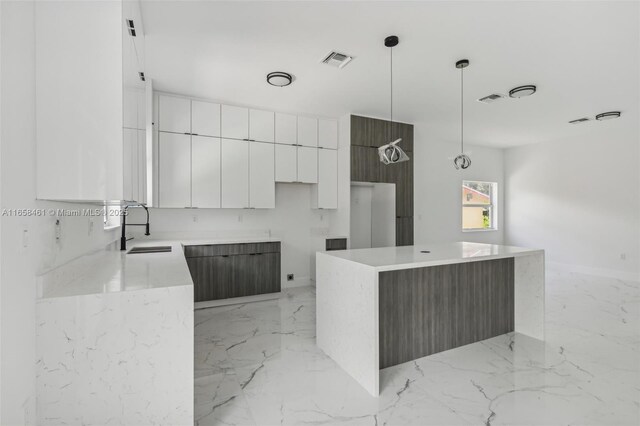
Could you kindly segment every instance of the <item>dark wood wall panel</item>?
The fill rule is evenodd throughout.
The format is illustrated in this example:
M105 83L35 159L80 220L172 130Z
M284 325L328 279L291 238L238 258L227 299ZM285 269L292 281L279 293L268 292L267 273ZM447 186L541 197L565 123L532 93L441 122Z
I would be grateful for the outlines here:
M377 182L392 183L396 185L396 245L413 245L413 220L414 200L413 163L414 129L412 124L392 122L379 119L351 115L351 181L364 182ZM379 160L376 148L399 138L403 138L399 145L410 157L409 161L396 164L384 165Z
M379 276L379 322L380 344L380 368L385 368L425 356L514 331L514 259L510 258L394 271L381 272Z
M351 181L364 182L380 182L380 163L377 149L372 147L352 146L351 149Z
M414 241L413 234L413 217L396 217L396 246L400 246L413 245Z

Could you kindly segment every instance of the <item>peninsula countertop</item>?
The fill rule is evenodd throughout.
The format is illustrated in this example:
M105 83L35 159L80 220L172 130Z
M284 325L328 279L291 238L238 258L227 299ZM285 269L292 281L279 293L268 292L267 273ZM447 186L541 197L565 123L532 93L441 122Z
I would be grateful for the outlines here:
M501 245L466 242L454 242L452 243L442 243L424 244L409 246L355 249L324 252L320 254L339 258L371 267L378 271L386 271L415 268L505 258L516 257L538 253L543 253L544 250Z
M129 241L127 252L116 250L102 250L85 255L47 273L39 278L39 299L61 297L111 293L180 286L193 286L193 281L184 254L183 246L199 245L280 242L279 238L263 237L253 237L193 239L188 237L184 239ZM172 246L172 252L127 254L131 248L147 246Z

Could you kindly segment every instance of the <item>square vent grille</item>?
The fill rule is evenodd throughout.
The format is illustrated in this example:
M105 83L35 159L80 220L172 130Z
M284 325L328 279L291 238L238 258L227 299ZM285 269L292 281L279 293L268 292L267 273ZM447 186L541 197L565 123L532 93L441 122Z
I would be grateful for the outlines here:
M331 51L322 61L322 63L338 68L342 68L346 66L349 62L353 60L353 57L339 52Z
M489 104L497 101L501 99L505 98L505 95L504 95L496 93L489 95L479 99L478 98L478 102Z

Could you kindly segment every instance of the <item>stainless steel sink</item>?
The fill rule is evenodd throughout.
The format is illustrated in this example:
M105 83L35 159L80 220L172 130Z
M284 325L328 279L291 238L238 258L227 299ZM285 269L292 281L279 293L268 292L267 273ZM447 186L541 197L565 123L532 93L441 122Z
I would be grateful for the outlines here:
M149 246L147 247L135 247L130 250L129 250L127 254L137 254L154 253L171 252L173 247L169 246Z

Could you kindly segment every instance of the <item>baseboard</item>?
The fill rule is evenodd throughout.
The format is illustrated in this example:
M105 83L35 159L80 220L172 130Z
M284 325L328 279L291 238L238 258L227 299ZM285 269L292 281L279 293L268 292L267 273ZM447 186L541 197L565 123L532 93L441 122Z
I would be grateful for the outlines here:
M619 279L630 281L640 281L640 274L635 274L631 272L615 270L603 268L596 268L578 265L575 265L557 262L546 261L546 265L549 269L564 272L572 272L603 277Z
M231 305L250 303L255 302L278 299L281 297L281 291L276 293L270 293L266 294L222 299L209 301L197 302L194 303L194 310Z

